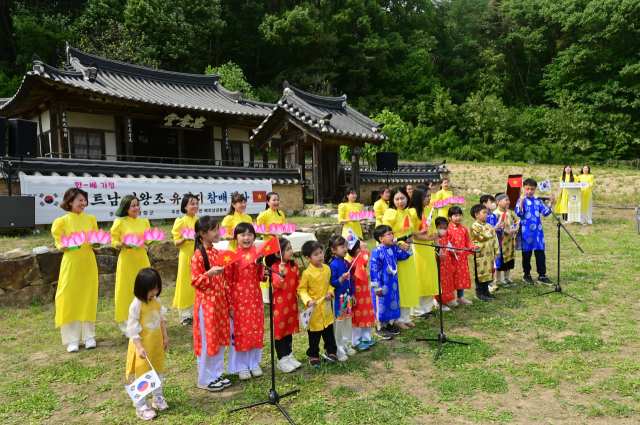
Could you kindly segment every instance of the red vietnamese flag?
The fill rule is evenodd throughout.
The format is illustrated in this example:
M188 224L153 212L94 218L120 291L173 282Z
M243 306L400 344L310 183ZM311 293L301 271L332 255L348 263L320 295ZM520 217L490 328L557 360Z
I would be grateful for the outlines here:
M403 226L401 232L401 234L404 233L404 229L406 228L410 228L410 222L409 215L407 215L404 221Z
M240 259L241 254L237 253L227 250L220 250L218 257L213 265L214 266L228 266L234 263Z
M239 256L238 265L241 270L254 263L258 256L256 253L256 248L257 247L253 246L248 249L244 250L242 248L238 248L235 252Z
M366 270L368 261L370 256L369 252L362 250L354 265L354 274L358 279L363 280L368 280L368 275Z
M277 237L274 237L256 247L256 257L262 255L267 256L274 253L279 252L280 247L279 246L279 241Z
M435 208L432 208L428 218L427 217L423 215L419 228L419 230L427 229L430 228L431 223L433 215L433 212Z
M266 202L266 198L267 192L265 191L253 191L252 194L252 202L256 203L257 202Z
M523 179L522 177L518 177L516 178L512 178L508 179L508 183L510 187L519 188L523 186Z

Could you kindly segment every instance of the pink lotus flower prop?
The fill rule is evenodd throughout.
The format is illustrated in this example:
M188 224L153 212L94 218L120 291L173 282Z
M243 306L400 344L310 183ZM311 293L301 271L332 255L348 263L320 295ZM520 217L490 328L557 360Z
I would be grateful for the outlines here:
M268 230L271 235L278 236L284 234L290 234L296 231L296 225L293 223L281 223L283 224L272 223L268 228Z
M231 229L230 232L228 231L226 226L221 226L220 229L220 237L231 236L235 235L234 234L234 229Z
M133 234L128 233L123 236L123 244L130 247L135 249L139 249L140 247L144 246L145 242L144 237L141 238L137 233L133 233Z
M86 235L83 230L80 232L72 232L68 237L62 234L61 241L61 245L65 248L71 250L75 250L81 247L81 246L86 240Z
M354 221L373 219L375 218L375 213L372 211L358 211L356 212L350 212L349 214L349 218Z
M97 232L92 230L88 233L87 237L87 241L91 244L95 244L104 245L111 243L112 238L109 232L105 232L105 231L101 229Z
M256 233L261 234L267 233L266 232L266 226L263 224L259 224L255 222L253 224L254 230L255 228Z
M457 204L462 205L466 204L466 200L462 197L461 197L453 196L455 197L451 197L444 200L436 201L434 203L434 207L437 208L441 208L445 207L449 205Z
M283 224L284 230L284 234L290 234L294 233L296 229L296 225L293 223L285 223Z
M161 242L165 237L165 232L157 228L156 228L149 230L150 229L145 230L144 235L145 242L151 242L155 244L157 244Z
M188 227L184 227L180 230L180 234L184 239L191 240L195 240L195 230L187 226Z

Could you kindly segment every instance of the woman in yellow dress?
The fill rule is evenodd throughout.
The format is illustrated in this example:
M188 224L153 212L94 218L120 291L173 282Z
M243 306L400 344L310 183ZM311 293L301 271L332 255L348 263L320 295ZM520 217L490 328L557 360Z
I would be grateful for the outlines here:
M55 299L56 312L55 317L55 325L61 329L62 344L67 346L67 352L74 352L79 350L79 341L83 340L87 349L96 348L95 333L95 325L97 309L98 285L98 269L94 253L88 242L84 242L79 248L71 250L62 246L62 235L69 237L72 232L83 232L87 234L91 231L98 231L97 222L95 216L83 214L89 200L87 192L77 188L71 188L66 191L60 207L70 213L53 221L51 232L55 240L56 247L64 253L61 265Z
M268 228L272 223L280 224L285 223L286 219L283 212L279 210L280 202L278 193L274 192L269 192L266 197L266 210L260 213L257 218L257 224L264 225L267 230L263 237L263 241L267 241L276 236L268 234ZM263 302L267 304L269 303L269 297L268 293L269 281L260 282L263 298Z
M143 241L145 231L151 227L148 219L139 218L141 207L138 198L133 195L127 195L122 198L120 205L115 214L118 218L114 221L111 231L112 240L111 245L116 249L121 251L118 260L116 275L115 294L115 319L124 335L129 338L127 331L127 320L130 305L134 298L134 282L139 271L144 268L150 267L148 256L144 246L137 249L124 245L123 240L125 234L137 234Z
M226 233L225 239L229 241L229 250L234 251L238 248L237 241L231 234L231 230L234 230L237 225L244 222L251 224L253 223L252 218L248 215L244 213L247 207L247 201L244 195L240 193L235 193L231 198L231 206L226 216L223 220L221 226L225 226L227 234Z
M586 165L582 167L582 173L577 177L577 181L584 183L589 183L589 187L583 188L581 190L581 222L584 226L593 224L593 218L592 220L593 210L592 189L594 185L594 176L590 172L590 167Z
M343 224L342 237L347 238L348 229L352 229L361 241L364 242L361 225L359 220L353 220L349 217L349 213L354 212L362 212L362 204L355 202L357 199L357 193L354 187L346 187L344 198L343 196L343 203L339 204L338 211L338 221ZM346 258L349 262L352 258L347 254Z
M555 214L562 214L562 218L566 224L568 217L568 204L569 198L567 189L561 189L561 192L556 203L554 210ZM572 171L572 167L569 165L565 165L560 183L568 182L572 182L576 181L574 178Z
M414 190L414 186L410 183L409 183L405 185L405 190L406 188L407 193L409 196L409 202L411 201L413 194Z
M419 306L419 294L417 276L413 256L406 261L402 261L398 262L397 269L399 285L401 316L393 325L400 329L407 329L415 326L410 317L410 308ZM383 224L390 226L393 230L395 238L411 234L417 235L427 233L425 232L412 232L411 220L409 216L408 203L409 197L404 187L397 187L391 191L391 204L389 209L385 213L383 219ZM407 244L399 241L398 247L408 252L412 248Z
M453 192L449 190L450 185L450 181L449 177L444 177L441 181L441 190L438 191L435 196L435 201L442 201L451 197L453 197ZM448 205L442 208L439 208L439 217L443 217L448 219L448 213L450 206Z
M190 193L183 197L181 204L181 212L186 215L175 220L172 232L175 246L180 247L178 270L176 281L176 288L173 303L173 307L177 307L179 311L179 317L183 325L193 325L193 309L195 301L195 291L191 284L191 259L194 253L195 247L195 239L185 239L180 232L183 228L187 228L195 230L195 224L198 219L196 216L199 210L199 199L194 195Z
M375 227L382 225L382 221L384 214L389 207L389 202L390 194L389 187L384 186L379 189L380 199L374 203L374 207L373 207L375 215L376 221ZM376 246L380 245L376 241Z
M434 296L438 295L438 273L435 253L435 249L422 245L414 245L416 274L418 281L419 306L411 308L411 316L418 317L425 319L436 315L431 310L434 303ZM412 229L421 230L421 224L423 217L429 218L433 208L429 206L431 201L431 192L427 186L417 185L414 191L409 210ZM434 241L439 238L437 230L434 223L436 217L432 216L430 225L426 234L414 236L421 243L426 243Z

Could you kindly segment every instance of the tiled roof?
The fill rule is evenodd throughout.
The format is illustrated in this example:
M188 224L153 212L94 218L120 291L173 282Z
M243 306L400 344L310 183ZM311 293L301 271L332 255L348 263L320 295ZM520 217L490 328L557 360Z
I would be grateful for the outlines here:
M218 113L260 117L266 116L274 108L273 104L264 103L243 99L241 91L233 92L222 87L219 82L219 75L201 75L178 73L142 67L95 56L67 46L67 70L62 70L43 63L35 55L33 71L28 72L15 96L0 107L0 112L14 102L25 85L31 78L43 78L70 87L89 91L97 94L156 105Z
M355 137L376 143L385 141L388 137L381 132L383 125L369 118L347 105L345 94L339 97L323 97L308 93L291 86L285 80L283 96L273 110L261 124L253 131L252 140L259 136L261 131L266 131L266 127L269 122L276 119L275 114L281 109L305 125L313 128L327 135L335 135Z
M16 158L5 157L2 161L13 160L13 168L28 175L40 174L45 176L52 175L66 176L71 174L78 176L105 177L161 178L184 179L224 179L247 180L271 180L272 184L295 185L300 184L299 174L296 169L257 168L247 167L200 166L181 164L166 164L135 162L47 158Z
M392 184L420 183L437 182L441 180L443 174L451 172L446 166L446 161L437 163L411 164L399 164L398 171L389 174L389 183ZM387 177L385 173L372 170L360 170L360 183L379 183L383 184L387 182ZM350 166L345 166L345 176L347 181L352 182L352 170Z

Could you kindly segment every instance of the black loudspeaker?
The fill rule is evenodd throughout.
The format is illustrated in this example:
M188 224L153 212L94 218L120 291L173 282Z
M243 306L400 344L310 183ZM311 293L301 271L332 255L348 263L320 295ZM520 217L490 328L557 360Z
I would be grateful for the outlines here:
M37 124L35 121L20 119L9 119L9 156L36 158L37 154L37 146L38 142L37 137Z
M5 156L7 155L6 146L6 118L2 117L0 117L0 157Z
M31 196L0 196L0 205L3 205L0 209L0 229L10 229L35 228L35 197Z
M389 172L398 170L398 152L376 152L376 157L377 171L382 172Z

